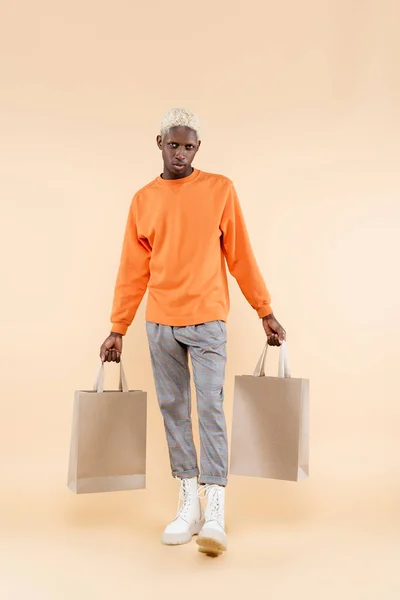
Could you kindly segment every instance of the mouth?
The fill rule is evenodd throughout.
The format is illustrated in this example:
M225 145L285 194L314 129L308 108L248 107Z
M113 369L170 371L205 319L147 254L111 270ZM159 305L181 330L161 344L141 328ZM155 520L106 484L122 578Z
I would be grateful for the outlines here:
M173 165L175 169L179 170L180 171L186 168L186 164L176 163L173 164Z

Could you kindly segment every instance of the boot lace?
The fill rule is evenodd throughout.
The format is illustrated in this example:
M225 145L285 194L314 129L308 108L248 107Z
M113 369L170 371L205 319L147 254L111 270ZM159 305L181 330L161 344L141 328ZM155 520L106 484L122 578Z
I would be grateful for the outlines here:
M191 500L189 490L190 489L189 480L185 479L181 479L179 496L178 501L177 514L176 516L187 520L188 511L191 505Z
M223 494L223 487L213 484L208 484L203 486L199 491L199 498L207 498L207 505L205 515L205 521L216 521L224 529L224 517Z

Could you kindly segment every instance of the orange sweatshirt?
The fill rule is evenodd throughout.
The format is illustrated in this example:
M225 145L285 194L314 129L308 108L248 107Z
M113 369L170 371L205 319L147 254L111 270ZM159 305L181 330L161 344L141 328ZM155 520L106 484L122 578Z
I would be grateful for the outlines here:
M134 318L145 292L149 290L146 314L146 320L160 324L174 326L187 326L215 320L227 320L230 306L225 258L230 272L236 279L245 297L261 318L272 313L269 294L253 254L242 212L233 183L226 177L206 173L195 169L190 176L177 180L165 180L159 177L138 192L132 201L126 227L121 259L115 289L111 319L112 331L124 335Z

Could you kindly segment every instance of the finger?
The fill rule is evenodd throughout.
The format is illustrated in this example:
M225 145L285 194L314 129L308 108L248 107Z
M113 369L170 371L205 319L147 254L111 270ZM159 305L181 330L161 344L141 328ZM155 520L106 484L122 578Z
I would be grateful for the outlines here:
M110 350L108 350L106 354L106 358L107 362L112 362L112 351Z
M120 353L118 351L116 354L116 362L119 363L120 363L121 357Z
M110 335L105 342L105 346L106 345L108 349L114 349L116 345L116 338Z

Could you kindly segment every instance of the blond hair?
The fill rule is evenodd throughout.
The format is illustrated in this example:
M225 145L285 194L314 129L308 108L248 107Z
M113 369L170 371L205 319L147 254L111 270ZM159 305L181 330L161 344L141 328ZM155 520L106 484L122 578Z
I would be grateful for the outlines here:
M197 116L189 110L182 108L175 108L170 110L166 113L162 119L161 123L160 132L161 136L163 136L173 128L181 126L190 128L195 131L199 138L200 127L199 120Z

